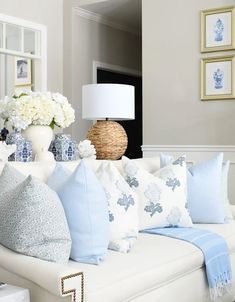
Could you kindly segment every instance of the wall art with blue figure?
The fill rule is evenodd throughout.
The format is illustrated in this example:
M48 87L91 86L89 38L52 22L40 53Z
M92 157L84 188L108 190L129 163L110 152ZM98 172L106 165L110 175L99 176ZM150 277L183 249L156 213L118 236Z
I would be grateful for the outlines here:
M214 87L216 89L222 89L223 87L224 72L219 68L217 68L217 70L213 73Z
M219 18L218 18L214 26L214 35L215 33L214 39L216 42L220 42L224 40L223 39L224 25L221 19Z

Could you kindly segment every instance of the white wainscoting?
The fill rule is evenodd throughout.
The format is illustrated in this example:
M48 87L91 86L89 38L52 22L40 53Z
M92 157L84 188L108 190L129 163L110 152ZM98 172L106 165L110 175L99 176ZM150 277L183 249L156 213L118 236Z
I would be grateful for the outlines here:
M224 152L224 160L230 160L229 183L228 182L229 194L230 203L235 204L235 145L221 145L217 146L213 145L143 145L142 148L143 153L143 157L153 157L158 156L162 152L169 154L175 157L185 154L187 157L187 164L193 164L213 157L216 153L220 152Z

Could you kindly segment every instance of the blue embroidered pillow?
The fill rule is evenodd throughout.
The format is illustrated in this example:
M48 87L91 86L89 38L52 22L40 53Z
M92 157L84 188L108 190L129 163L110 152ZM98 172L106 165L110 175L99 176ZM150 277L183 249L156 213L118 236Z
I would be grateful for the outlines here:
M187 178L188 184L188 209L193 222L198 223L224 223L227 219L225 213L225 208L222 201L222 187L227 188L222 181L222 170L223 154L221 153L213 158L188 168ZM163 154L160 155L161 167L163 167L168 164L173 160L171 156ZM228 173L228 167L226 164L223 169L227 169ZM223 177L227 177L227 173L223 173ZM223 202L228 203L228 199ZM226 207L229 211L231 208Z
M185 157L181 157L170 165L158 171L153 175L137 165L138 164L124 157L122 158L126 181L128 182L130 186L136 193L139 199L139 208L140 230L159 227L188 227L192 226L192 222L186 207L186 168Z
M132 246L136 240L138 235L138 201L137 197L135 193L129 186L125 180L121 175L113 163L105 161L101 164L96 173L97 177L104 188L107 197L109 210L110 236L109 245L109 249L115 250L121 252L129 252Z

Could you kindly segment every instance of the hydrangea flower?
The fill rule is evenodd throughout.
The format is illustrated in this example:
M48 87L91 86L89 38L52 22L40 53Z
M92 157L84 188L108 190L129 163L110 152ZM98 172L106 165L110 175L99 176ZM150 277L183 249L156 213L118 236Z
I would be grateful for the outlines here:
M20 93L15 94L12 98L6 98L0 102L0 116L4 121L8 121L15 128L22 129L26 129L30 125L44 125L51 126L53 129L55 125L61 128L65 128L71 125L75 120L75 111L69 103L66 97L58 93L24 91Z

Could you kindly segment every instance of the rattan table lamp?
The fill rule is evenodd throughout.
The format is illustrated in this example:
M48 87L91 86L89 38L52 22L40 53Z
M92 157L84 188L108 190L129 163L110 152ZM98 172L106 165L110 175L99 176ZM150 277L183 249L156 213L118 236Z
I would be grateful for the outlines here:
M95 146L97 159L108 159L115 160L120 158L125 153L128 143L127 135L123 127L114 120L130 120L135 118L135 110L134 105L135 103L134 86L119 84L92 84L83 86L82 107L82 113L83 119L94 120L98 120L88 131L87 137L92 143Z

